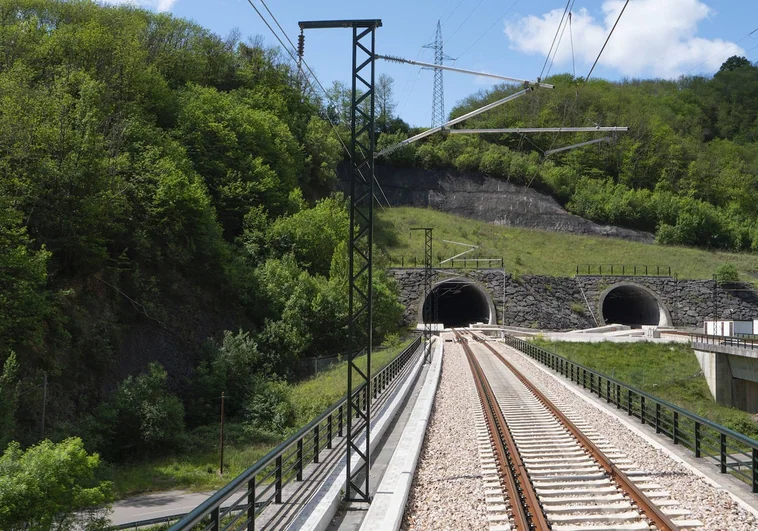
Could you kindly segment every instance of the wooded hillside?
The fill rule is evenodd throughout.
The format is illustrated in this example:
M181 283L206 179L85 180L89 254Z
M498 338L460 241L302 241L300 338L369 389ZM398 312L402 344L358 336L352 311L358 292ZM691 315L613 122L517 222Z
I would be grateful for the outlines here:
M543 80L556 86L554 90L541 89L471 119L455 127L468 128L591 126L629 126L629 133L611 134L612 142L592 145L542 158L543 151L604 136L600 133L504 135L440 135L392 154L391 163L431 168L452 166L462 170L478 170L495 177L537 187L552 194L573 213L598 222L654 232L658 242L742 251L758 251L758 67L742 57L731 57L712 78L687 76L677 80L630 80L617 83L594 79L586 83L566 74ZM451 119L521 89L498 86L465 99L451 111ZM388 134L383 145L391 144ZM405 137L397 134L392 141Z
M331 132L320 100L304 95L297 73L280 52L234 34L221 38L191 22L130 7L102 7L91 1L11 0L0 3L0 369L0 449L14 438L26 446L44 437L82 436L88 451L98 450L109 460L169 452L198 443L185 434L217 419L219 394L227 392L229 419L249 422L253 429L289 430L286 393L277 382L291 377L301 357L343 353L345 336L348 216L341 196L328 196L343 150ZM376 275L376 341L396 330L401 308L382 275Z

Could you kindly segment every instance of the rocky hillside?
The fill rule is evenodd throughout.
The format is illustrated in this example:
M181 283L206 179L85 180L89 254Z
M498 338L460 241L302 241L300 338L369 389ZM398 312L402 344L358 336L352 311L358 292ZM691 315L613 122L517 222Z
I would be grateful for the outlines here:
M444 212L508 227L520 227L577 234L607 236L648 243L652 243L654 238L650 233L608 225L602 225L569 213L552 197L527 187L492 178L477 172L460 172L456 170L435 170L400 168L384 166L376 168L376 176L391 205L398 206L428 207ZM346 172L342 171L340 185L343 191L349 190ZM384 203L384 198L377 191L377 196Z

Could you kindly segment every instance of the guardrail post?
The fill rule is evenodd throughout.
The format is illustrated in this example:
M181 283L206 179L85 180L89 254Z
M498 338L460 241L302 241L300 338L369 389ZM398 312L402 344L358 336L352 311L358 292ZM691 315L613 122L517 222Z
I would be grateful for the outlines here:
M631 390L627 390L627 410L628 416L632 416L632 394L633 394Z
M695 420L694 427L695 453L696 459L701 457L701 424Z
M211 524L210 531L219 531L220 527L220 507L217 507L211 511Z
M661 407L660 403L656 403L655 406L655 430L657 434L661 432L660 425L661 411Z
M642 395L640 395L640 404L641 420L641 424L645 424L646 423L645 414L645 409L646 411L645 404L645 397Z
M247 516L248 518L247 531L255 531L255 501L256 479L254 475L248 483L248 503Z
M679 414L676 410L673 413L673 443L677 445L679 441L678 432Z
M615 402L617 409L621 409L621 389L620 384L615 385L616 389L616 393Z
M726 436L723 432L720 435L720 471L723 475L727 473L727 451Z
M752 492L757 494L758 490L758 449L754 448L752 450Z
M611 384L610 380L606 379L606 397L607 403L610 403L611 399L611 394L610 387L611 389Z
M332 449L333 427L333 422L332 415L330 414L327 419L327 449Z
M303 477L302 473L303 469L303 442L302 438L297 441L297 481L302 481Z
M338 418L338 436L341 437L343 436L343 405L339 405Z
M275 503L281 503L282 497L282 457L280 454L276 459L275 492Z
M319 463L319 454L320 440L319 436L320 426L321 425L317 424L314 428L314 456L313 463Z
M638 266L634 265L634 276L638 275L637 274L637 267Z
M586 388L586 369L582 369L582 386L585 390Z

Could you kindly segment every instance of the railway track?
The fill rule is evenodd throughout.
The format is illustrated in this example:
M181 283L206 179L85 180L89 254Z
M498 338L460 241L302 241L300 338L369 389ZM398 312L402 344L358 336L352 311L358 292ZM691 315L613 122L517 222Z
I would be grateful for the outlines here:
M454 330L455 337L462 345L473 374L493 448L503 488L510 505L511 526L517 530L594 531L659 529L670 531L701 526L700 521L684 519L690 512L676 508L677 503L650 478L640 471L622 454L602 441L589 427L563 413L498 352L479 337Z

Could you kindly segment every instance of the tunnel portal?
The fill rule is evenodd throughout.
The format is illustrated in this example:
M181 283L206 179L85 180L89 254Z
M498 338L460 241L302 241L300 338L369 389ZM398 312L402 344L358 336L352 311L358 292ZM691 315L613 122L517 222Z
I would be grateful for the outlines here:
M456 279L442 282L434 287L431 293L424 302L419 321L424 322L425 313L429 308L433 322L443 323L445 328L458 327L463 327L476 323L494 323L494 306L488 294L475 284L466 280ZM437 306L437 320L434 319L434 307L435 301Z
M622 284L609 289L602 298L600 303L603 320L607 324L619 324L628 325L634 328L645 325L662 326L671 325L671 318L668 311L654 294L645 287L634 284Z

